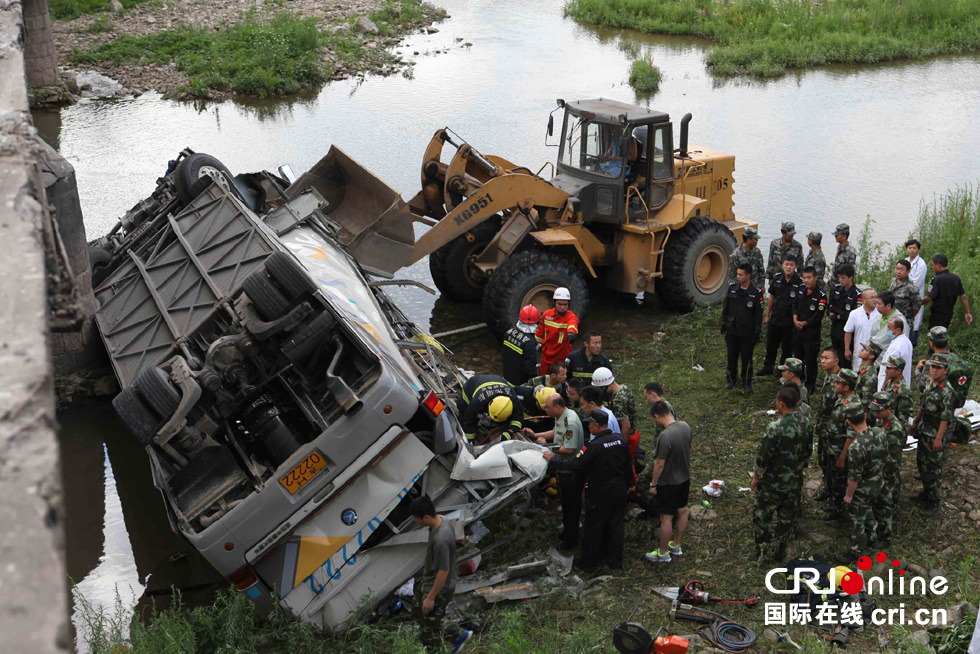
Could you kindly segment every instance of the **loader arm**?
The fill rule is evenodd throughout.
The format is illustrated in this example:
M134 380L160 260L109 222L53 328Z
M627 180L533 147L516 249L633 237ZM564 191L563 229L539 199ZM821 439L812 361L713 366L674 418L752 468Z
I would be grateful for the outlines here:
M499 213L516 210L520 207L543 207L558 210L567 207L569 194L537 177L520 174L511 174L491 179L443 218L417 241L412 254L411 263L415 263L479 224Z

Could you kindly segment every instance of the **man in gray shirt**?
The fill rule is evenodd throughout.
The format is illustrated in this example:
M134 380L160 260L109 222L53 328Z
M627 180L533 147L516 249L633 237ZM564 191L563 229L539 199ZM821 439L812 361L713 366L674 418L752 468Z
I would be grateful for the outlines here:
M675 420L666 402L658 401L651 406L651 414L658 426L664 428L657 442L652 480L648 492L656 497L661 523L660 547L645 555L646 560L656 563L670 563L671 555L678 556L683 554L681 543L688 522L689 512L687 507L690 483L690 454L692 431L688 423ZM644 493L644 488L636 491Z
M446 609L454 595L457 578L456 538L452 524L437 514L432 500L426 495L414 500L410 506L410 513L417 526L430 528L423 571L421 577L414 587L414 597L413 614L419 625L420 639L426 648L439 649L444 642L452 643L452 652L459 652L473 635L472 631L462 629L455 623L444 620Z

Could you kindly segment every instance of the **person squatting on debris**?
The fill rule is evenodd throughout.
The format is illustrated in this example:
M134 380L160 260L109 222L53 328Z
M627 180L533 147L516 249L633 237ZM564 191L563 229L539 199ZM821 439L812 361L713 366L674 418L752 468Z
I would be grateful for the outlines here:
M948 353L937 353L925 364L930 366L930 379L920 397L920 408L910 428L910 434L918 438L916 462L923 489L915 499L924 502L924 511L928 514L934 513L939 506L942 471L943 464L948 451L952 432L951 424L956 401L955 393L945 378L952 359Z
M585 419L593 438L573 458L566 460L556 458L556 454L550 451L545 452L544 457L559 471L572 470L583 474L586 490L584 506L585 512L580 556L573 562L584 571L595 570L602 562L615 571L622 568L624 541L624 521L629 489L634 484L634 473L627 443L622 437L613 433L607 426L608 416L604 411L593 410Z
M534 335L538 328L539 312L533 305L527 305L521 309L518 322L506 333L503 341L502 358L502 366L503 376L511 385L517 385L534 376L538 369L537 356L537 345Z
M564 362L571 352L573 343L577 337L579 326L579 319L570 308L571 295L567 288L560 287L555 290L553 295L554 307L544 312L535 335L536 340L541 346L540 375L548 374L552 364L556 362Z
M767 326L765 359L762 367L756 372L756 376L772 375L776 364L793 355L793 338L794 334L793 311L797 296L805 292L803 280L796 272L795 258L788 256L782 261L782 270L769 285L769 296L764 321ZM781 349L781 358L777 360L777 352Z
M554 430L538 433L525 430L526 435L542 445L551 442L558 444L557 457L562 460L571 460L576 456L585 444L583 426L577 413L568 407L560 394L555 393L549 397L544 410L555 420ZM565 550L577 547L579 542L579 526L582 503L582 476L580 472L572 469L559 469L557 473L563 520L563 528L559 548Z
M461 390L457 403L461 426L469 442L478 445L497 438L509 438L511 432L517 433L522 428L523 414L523 404L517 391L501 377L496 375L474 375L467 380Z
M750 264L740 263L736 273L736 281L729 286L724 302L721 317L721 333L725 336L727 351L726 389L731 389L736 382L740 383L746 393L752 393L752 363L754 347L760 339L763 314L763 301L762 290L752 284ZM739 359L741 359L741 369L739 374Z
M572 378L578 378L591 381L593 373L600 367L612 369L612 362L602 351L602 334L597 331L590 331L586 336L586 340L582 348L572 352L565 360L568 371L568 375Z
M794 385L786 384L779 389L776 398L776 406L781 418L771 422L767 427L760 443L756 459L755 469L750 486L755 494L753 516L755 539L755 558L765 557L780 561L784 559L787 542L793 531L797 512L798 499L795 495L800 493L798 475L801 469L800 462L810 455L807 449L813 441L809 431L809 422L801 418L796 409L799 402L799 391Z
M450 521L438 515L431 499L426 495L412 501L409 511L416 525L429 529L424 566L421 577L414 585L413 615L419 627L420 640L426 648L441 649L444 643L452 643L452 652L460 652L473 635L472 631L464 630L455 623L445 620L446 608L453 598L457 581L457 558L455 529Z
M656 444L655 459L649 488L637 488L638 493L648 493L656 498L656 511L660 516L660 546L644 556L648 561L656 563L670 563L672 556L682 556L682 539L687 526L689 514L688 504L690 485L690 457L692 430L686 422L675 420L669 406L662 400L651 405L651 415L662 430Z

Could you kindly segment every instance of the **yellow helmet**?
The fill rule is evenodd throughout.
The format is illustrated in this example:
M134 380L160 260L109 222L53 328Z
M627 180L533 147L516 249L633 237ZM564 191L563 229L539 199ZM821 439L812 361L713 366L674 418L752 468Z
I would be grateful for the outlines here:
M834 568L835 574L835 578L836 590L842 590L841 583L845 575L853 571L848 567L843 565L839 565ZM829 579L829 572L828 577Z
M502 422L509 418L513 411L513 402L508 396L496 396L491 402L488 409L489 417L495 422Z
M554 388L548 387L542 387L536 391L535 398L540 408L544 408L547 400L549 397L557 392Z

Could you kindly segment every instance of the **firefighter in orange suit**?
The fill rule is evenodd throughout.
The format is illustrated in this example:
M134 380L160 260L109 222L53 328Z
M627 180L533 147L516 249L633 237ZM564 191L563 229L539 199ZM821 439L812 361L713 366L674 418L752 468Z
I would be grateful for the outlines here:
M573 342L577 338L579 326L579 319L569 308L571 298L569 290L564 287L560 287L555 290L553 297L555 307L544 312L534 338L541 346L542 354L540 365L540 374L544 375L549 373L551 365L556 362L564 362L571 352Z

